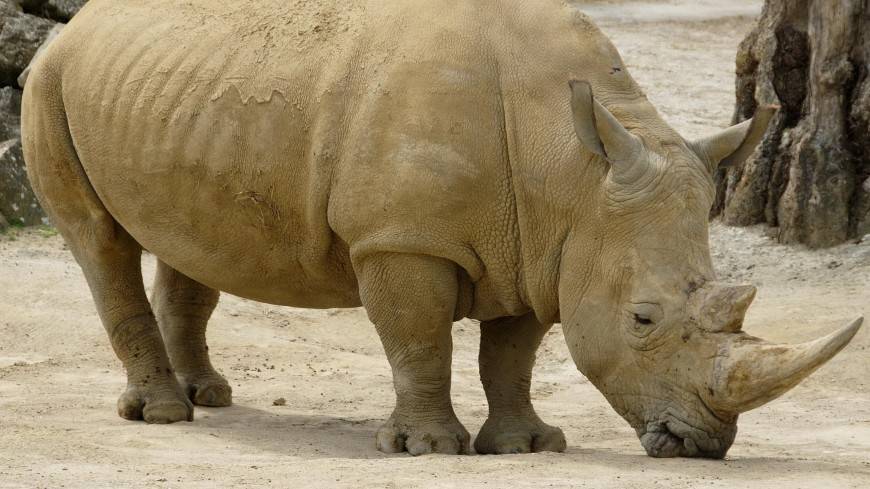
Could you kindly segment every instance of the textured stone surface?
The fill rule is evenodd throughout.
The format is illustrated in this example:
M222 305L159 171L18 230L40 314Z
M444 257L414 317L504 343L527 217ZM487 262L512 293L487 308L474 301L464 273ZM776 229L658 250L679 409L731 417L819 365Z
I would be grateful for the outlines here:
M24 88L25 85L34 62L38 59L40 55L60 33L66 24L58 23L49 32L42 44L36 52L28 65L21 74L17 77L17 83L19 87Z
M56 22L24 13L10 13L13 9L7 5L0 9L0 86L16 84L18 77L29 64L34 55L49 35Z
M6 141L11 139L20 137L21 91L11 87L0 87L0 141Z
M754 158L719 175L718 182L719 196L714 210L727 224L740 225L767 224L776 229L774 235L784 243L802 243L814 248L830 246L861 237L870 230L870 119L870 78L867 71L870 54L870 6L859 0L767 0L757 26L744 40L737 57L737 104L733 123L749 118L759 105L778 105L780 110Z
M3 20L7 17L19 14L22 10L21 6L16 2L12 0L0 0L0 26L2 28Z
M0 143L0 213L9 223L31 225L46 224L48 221L34 194L26 173L21 143L19 139L15 139Z
M50 18L62 22L67 22L83 7L87 0L14 0L26 11L32 14Z
M40 224L48 222L34 195L26 174L20 138L21 91L14 86L19 83L23 86L30 64L41 48L57 35L64 24L59 24L55 21L66 22L85 4L87 0L0 0L0 228L13 224Z

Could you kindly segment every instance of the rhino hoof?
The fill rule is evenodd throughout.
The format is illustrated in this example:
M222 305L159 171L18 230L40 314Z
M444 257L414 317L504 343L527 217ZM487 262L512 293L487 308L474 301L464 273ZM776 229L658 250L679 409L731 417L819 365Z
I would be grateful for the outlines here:
M180 379L182 387L192 402L196 405L212 407L224 407L232 405L232 389L224 378L219 376L210 376L205 378Z
M118 401L118 413L122 418L130 420L142 420L150 424L168 424L183 421L193 421L193 404L179 392L174 392L170 390L154 392L148 392L145 388L137 386L130 386L121 396Z
M391 419L378 431L376 441L378 451L386 453L400 453L406 451L410 454L415 456L435 453L457 455L469 453L470 436L463 426L458 422L443 424L435 424L427 423L420 426L414 426L410 424L398 423Z
M526 421L511 423L500 423L489 418L477 436L474 444L476 452L480 454L512 454L546 452L564 452L567 446L565 437L561 429L557 427L550 426L540 421Z

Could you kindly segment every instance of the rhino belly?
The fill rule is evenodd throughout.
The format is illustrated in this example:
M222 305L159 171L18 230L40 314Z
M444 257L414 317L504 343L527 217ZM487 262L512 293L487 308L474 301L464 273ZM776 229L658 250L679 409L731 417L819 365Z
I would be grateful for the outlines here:
M208 161L196 162L179 159L141 160L131 151L121 151L115 159L85 154L80 156L92 185L111 214L143 247L177 270L211 287L258 301L302 307L353 307L359 304L346 246L333 235L326 222L325 199L317 203L317 196L305 195L305 187L291 177L293 162L283 162L282 170L267 172L236 165L229 147L225 155L214 155ZM126 161L124 165L114 165L118 161ZM234 168L222 172L217 168Z

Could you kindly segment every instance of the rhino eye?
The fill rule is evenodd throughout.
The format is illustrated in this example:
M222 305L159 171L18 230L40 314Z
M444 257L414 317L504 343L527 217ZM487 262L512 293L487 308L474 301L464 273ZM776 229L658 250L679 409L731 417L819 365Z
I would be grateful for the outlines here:
M633 320L629 328L630 332L634 335L640 337L645 337L653 332L658 325L662 323L664 316L661 305L657 303L644 301L644 302L632 302L629 309L630 315L625 319Z
M637 323L643 325L649 325L653 324L653 320L647 317L645 317L639 314L634 314L634 318Z

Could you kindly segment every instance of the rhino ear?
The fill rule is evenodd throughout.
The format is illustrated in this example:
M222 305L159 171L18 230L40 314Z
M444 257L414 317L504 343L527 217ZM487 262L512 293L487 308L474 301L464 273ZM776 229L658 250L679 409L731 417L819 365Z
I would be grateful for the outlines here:
M777 106L766 106L759 108L753 118L731 127L715 135L689 143L690 147L701 157L709 163L711 172L721 167L728 167L740 164L750 157L763 138L771 120L778 110Z
M631 133L614 117L612 113L594 99L591 85L585 81L571 80L569 84L572 94L572 108L575 132L582 144L590 151L605 158L611 163L614 173L629 176L640 162L643 146L639 138Z

